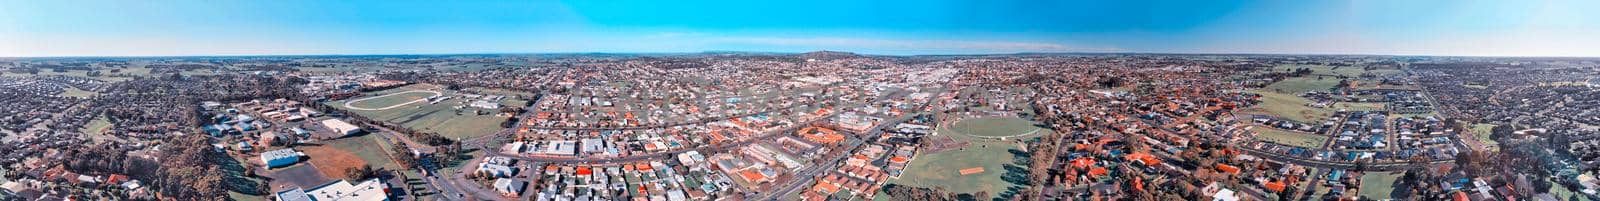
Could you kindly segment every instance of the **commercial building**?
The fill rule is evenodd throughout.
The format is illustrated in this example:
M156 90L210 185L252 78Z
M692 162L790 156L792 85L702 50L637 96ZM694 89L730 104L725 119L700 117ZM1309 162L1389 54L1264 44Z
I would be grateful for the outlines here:
M354 125L338 119L329 119L321 121L322 125L338 133L340 137L352 135L362 132L360 128Z
M286 149L281 149L265 152L260 155L262 162L270 168L275 167L280 167L293 164L299 161L304 154L301 152L296 151L292 149L284 148Z
M379 179L375 178L354 184L344 180L340 180L317 186L308 190L299 188L291 189L274 193L278 201L384 201L388 200L389 189L387 185Z
M509 197L519 197L527 182L511 180L513 179L500 178L495 181L493 185L495 189L499 192L504 196Z

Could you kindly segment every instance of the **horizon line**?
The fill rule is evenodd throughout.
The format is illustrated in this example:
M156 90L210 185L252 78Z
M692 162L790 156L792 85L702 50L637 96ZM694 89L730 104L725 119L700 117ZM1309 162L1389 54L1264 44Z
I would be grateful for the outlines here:
M801 52L776 51L706 50L695 52L690 51L680 52L650 52L646 51L636 52L605 52L601 51L579 52L472 52L438 53L345 53L319 54L222 54L206 55L202 54L184 55L63 55L41 56L0 56L0 59L39 59L62 58L174 58L197 57L296 57L341 56L450 56L473 55L570 55L593 54L636 54L640 55L659 54L682 54L686 55L701 54L736 53L783 54L802 54L816 52L840 52L866 56L910 57L925 56L989 56L1012 55L1041 54L1123 54L1146 55L1267 55L1294 56L1380 56L1403 57L1463 57L1486 58L1600 58L1600 55L1592 56L1519 56L1497 55L1453 55L1403 54L1359 53L1278 53L1244 52L1142 52L1135 51L1115 52L1074 51L1050 52L1005 52L983 53L931 54L874 54L835 50L817 50Z

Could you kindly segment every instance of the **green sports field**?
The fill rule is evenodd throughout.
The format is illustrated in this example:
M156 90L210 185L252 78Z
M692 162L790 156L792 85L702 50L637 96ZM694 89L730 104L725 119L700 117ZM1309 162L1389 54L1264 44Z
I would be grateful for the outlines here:
M892 184L930 188L940 186L956 193L973 193L985 191L994 196L1000 195L1010 188L1024 186L1007 180L1007 175L1018 176L1024 180L1028 166L1019 164L1017 160L1027 161L1026 153L1021 152L1017 140L1002 140L984 139L952 133L947 130L939 130L941 136L949 136L958 141L964 141L972 143L964 148L945 151L937 153L921 153L910 163L901 178L889 180ZM985 172L961 176L959 170L981 166ZM1012 152L1024 154L1020 157Z
M981 117L979 118L965 119L954 123L950 128L955 132L960 134L984 137L1004 137L1024 135L1042 129L1034 126L1034 122L1014 117Z

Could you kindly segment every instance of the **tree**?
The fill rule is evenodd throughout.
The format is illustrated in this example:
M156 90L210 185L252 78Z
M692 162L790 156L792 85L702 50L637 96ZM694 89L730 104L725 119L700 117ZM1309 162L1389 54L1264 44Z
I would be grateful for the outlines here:
M346 169L346 175L345 175L348 180L361 180L374 177L376 176L376 171L373 170L370 164L365 164L358 167L354 167Z

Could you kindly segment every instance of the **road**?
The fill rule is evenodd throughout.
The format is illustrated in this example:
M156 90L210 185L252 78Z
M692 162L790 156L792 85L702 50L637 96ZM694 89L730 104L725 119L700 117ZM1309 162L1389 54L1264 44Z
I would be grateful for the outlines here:
M804 187L811 183L812 178L834 169L834 166L852 154L840 154L822 162L815 163L810 167L805 168L794 175L793 179L786 183L776 185L779 189L772 193L761 196L762 200L776 200L785 195L789 195L795 191ZM909 120L911 115L903 115L905 116L881 123L868 131L867 137L873 137L881 135L886 128L900 123ZM847 142L847 148L838 150L847 152L857 148L864 143L863 141L868 139L854 139Z
M727 143L714 146L702 146L690 149L680 149L654 153L611 158L580 158L558 157L538 157L516 154L506 154L495 151L486 143L478 145L485 150L484 153L489 156L496 156L507 157L525 161L565 164L601 164L624 163L653 160L672 157L677 154L692 151L708 152L712 150L725 150L742 146L759 141L767 140L787 133L792 132L802 126L808 125L831 118L838 114L830 114L830 115L813 119L787 128L766 132L757 137L731 143Z

